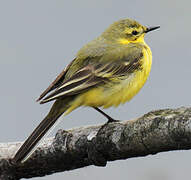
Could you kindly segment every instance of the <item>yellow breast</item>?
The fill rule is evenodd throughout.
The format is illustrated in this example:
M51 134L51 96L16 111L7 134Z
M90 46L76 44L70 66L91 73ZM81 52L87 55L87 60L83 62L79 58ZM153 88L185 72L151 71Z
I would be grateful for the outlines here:
M84 93L79 96L71 107L69 111L70 112L74 109L79 106L85 106L100 107L107 108L111 106L117 106L122 103L124 103L132 99L139 91L142 88L146 81L149 75L151 69L152 61L152 54L150 49L145 43L144 45L143 54L143 58L140 60L142 65L142 69L134 72L126 79L121 80L120 83L114 84L107 87L109 88L102 87L98 87L91 89Z
M139 91L142 88L146 81L149 75L151 69L152 61L152 54L150 49L147 45L144 50L143 53L144 55L142 60L142 69L141 71L137 71L131 75L128 79L122 81L119 86L114 88L118 90L114 93L108 98L107 97L107 102L104 103L103 107L106 108L107 108L111 106L117 106L122 103L122 104L126 102L131 100Z
M133 74L131 76L127 81L128 82L124 82L124 86L118 94L120 98L116 99L116 103L114 103L114 106L118 106L120 103L124 103L127 101L131 100L139 91L142 88L146 81L149 75L151 69L152 61L152 54L150 48L147 46L143 51L144 56L143 57L141 60L142 62L142 70L137 71Z
M131 74L126 80L121 80L121 82L116 85L115 84L112 88L111 86L106 90L101 87L95 88L87 92L82 96L81 96L80 100L82 104L80 105L89 106L93 106L98 107L102 106L103 108L107 108L111 106L117 106L120 104L130 100L136 95L143 86L147 79L149 75L151 69L152 59L152 54L150 49L145 43L145 48L143 51L143 58L141 59L142 63L142 70L136 72ZM81 101L83 98L83 102Z

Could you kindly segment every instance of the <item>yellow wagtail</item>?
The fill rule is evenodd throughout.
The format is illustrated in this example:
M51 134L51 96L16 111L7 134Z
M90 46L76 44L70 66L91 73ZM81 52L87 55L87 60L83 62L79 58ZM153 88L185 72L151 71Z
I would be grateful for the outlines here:
M61 73L40 96L38 100L42 104L54 100L56 100L47 116L43 120L28 138L17 152L13 160L15 163L23 162L30 156L39 142L62 114L66 115L80 106L89 106L101 113L108 119L108 122L116 121L97 107L107 108L111 106L116 106L129 100L138 93L144 84L151 70L152 58L151 50L144 40L145 33L149 32L158 28L160 26L152 27L146 27L131 19L123 19L112 24L96 39L90 42L80 49L75 58Z

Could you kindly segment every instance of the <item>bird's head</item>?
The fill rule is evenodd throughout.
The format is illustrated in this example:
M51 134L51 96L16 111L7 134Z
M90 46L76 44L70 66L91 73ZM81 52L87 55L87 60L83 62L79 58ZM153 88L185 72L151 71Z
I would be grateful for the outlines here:
M105 39L109 41L118 42L123 44L127 44L130 42L140 42L144 41L144 37L145 33L146 33L159 28L161 26L151 27L147 27L142 25L136 21L131 19L124 19L113 23L113 24L109 26L109 28L104 31L102 35Z

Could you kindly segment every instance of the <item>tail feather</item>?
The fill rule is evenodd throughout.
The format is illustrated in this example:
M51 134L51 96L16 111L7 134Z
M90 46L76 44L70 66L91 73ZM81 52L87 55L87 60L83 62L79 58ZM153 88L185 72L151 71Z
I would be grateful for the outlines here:
M18 163L26 161L35 150L38 144L43 138L51 128L55 124L58 119L68 108L71 101L70 100L70 99L65 98L67 99L61 100L57 100L52 107L49 113L42 121L27 139L20 148L15 155L13 159L13 162Z
M48 131L54 124L61 115L62 114L58 115L60 116L54 117L54 119L49 118L48 116L43 119L43 120L33 132L27 139L21 147L17 152L13 160L16 163L20 162L24 162L32 153L30 152L34 152L35 148L39 142L45 135Z

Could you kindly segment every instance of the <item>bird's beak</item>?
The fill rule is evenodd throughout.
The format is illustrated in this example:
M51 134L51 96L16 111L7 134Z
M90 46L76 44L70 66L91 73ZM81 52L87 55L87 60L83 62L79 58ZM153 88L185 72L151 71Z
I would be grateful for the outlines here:
M153 27L148 27L145 31L145 33L155 30L159 28L160 28L160 26L157 26Z

